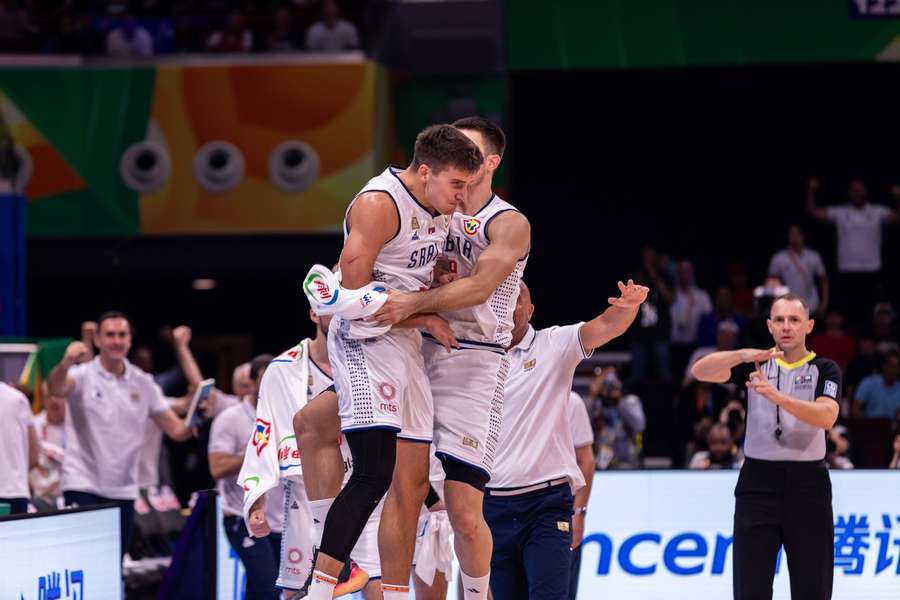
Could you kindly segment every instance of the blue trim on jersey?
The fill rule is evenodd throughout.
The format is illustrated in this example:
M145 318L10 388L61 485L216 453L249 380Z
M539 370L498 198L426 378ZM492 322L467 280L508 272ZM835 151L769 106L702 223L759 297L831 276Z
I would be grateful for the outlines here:
M428 209L409 189L399 176L393 169L397 169L401 171L405 169L391 164L388 169L391 174L395 176L403 188L408 194L412 200L433 217L437 216L441 213L433 209Z
M406 441L410 442L430 444L434 441L430 439L427 440L414 438L410 437L402 436L398 434L397 439Z
M475 217L482 212L498 197L492 192L491 196L485 205L475 213L472 217Z
M399 433L402 428L390 425L375 425L359 426L351 426L346 428L342 428L341 431L344 433L348 433L366 431L371 430L386 429L391 430Z
M462 345L459 349L471 349L489 351L500 354L506 354L506 350L503 346L499 344L461 339L456 340L461 344L466 344L475 347L469 348L463 348ZM426 332L421 332L422 337L436 343L440 343L430 334Z
M296 362L292 359L274 359L270 361L270 364L277 363L291 363Z
M311 364L316 368L323 377L329 381L333 382L333 377L329 376L316 362L311 356L308 359ZM276 361L271 361L274 362ZM333 383L332 386L333 388Z
M439 451L434 454L439 460L441 456L447 459L455 461L462 464L466 465L483 473L490 479L491 474L483 467L470 462L452 455L443 451Z
M398 237L402 229L399 206L397 201L393 196L390 191L383 189L369 189L360 192L351 202L351 205L345 215L343 227L345 236L349 236L350 229L347 220L347 215L350 210L352 210L352 204L362 193L377 192L384 193L388 195L394 203L398 218L397 230L393 236L384 245L391 242Z

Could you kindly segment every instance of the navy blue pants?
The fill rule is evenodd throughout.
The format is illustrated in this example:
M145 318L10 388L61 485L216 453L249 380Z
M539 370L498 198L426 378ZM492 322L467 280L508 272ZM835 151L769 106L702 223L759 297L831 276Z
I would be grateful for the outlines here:
M134 522L134 500L111 499L87 492L73 491L64 491L64 499L66 506L77 506L81 507L94 506L100 504L115 504L119 506L120 513L121 556L127 552L130 540Z
M564 600L568 597L571 557L571 525L573 498L568 483L515 496L493 496L487 493L483 505L484 515L493 536L494 548L491 563L490 585L494 600Z
M274 532L263 538L250 538L244 521L241 517L227 516L224 520L226 534L232 547L238 555L246 571L246 584L244 600L276 600L280 599L280 593L275 584L278 576L278 567L280 555L281 535ZM253 543L245 542L248 538Z
M10 513L11 515L27 513L28 502L28 498L21 497L19 498L0 498L0 503L10 504Z
M571 565L569 587L569 591L568 596L569 600L576 600L577 596L578 585L581 565L582 545L580 545L572 552L571 561Z

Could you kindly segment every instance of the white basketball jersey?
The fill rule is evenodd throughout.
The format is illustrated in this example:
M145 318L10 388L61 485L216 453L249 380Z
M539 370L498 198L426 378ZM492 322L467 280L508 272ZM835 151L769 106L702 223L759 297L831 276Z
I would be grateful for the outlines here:
M527 260L527 255L519 260L511 273L493 292L485 303L457 311L443 313L458 340L494 344L507 348L512 340L513 314L519 293L519 286ZM445 256L451 260L451 269L462 276L469 276L480 255L491 244L487 232L489 223L499 214L517 209L494 194L486 205L473 216L453 213L444 252Z
M349 205L345 214L344 228L345 240L349 233L346 216L361 193L377 191L387 193L394 200L399 216L398 230L394 237L383 246L375 260L373 280L381 281L390 289L405 292L423 291L429 288L432 281L433 268L446 239L450 218L427 209L412 193L399 178L400 168L388 167L385 171L369 180L365 186Z

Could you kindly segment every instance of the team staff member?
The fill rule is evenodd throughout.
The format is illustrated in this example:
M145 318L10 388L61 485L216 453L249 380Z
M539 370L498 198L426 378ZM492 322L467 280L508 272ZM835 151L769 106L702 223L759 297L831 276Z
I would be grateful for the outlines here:
M25 394L0 381L0 414L3 418L0 422L0 474L4 475L0 481L0 503L10 504L11 514L27 513L28 501L30 496L28 476L29 470L37 466L39 453L38 444L30 404Z
M483 510L494 540L490 584L493 600L556 600L568 598L572 548L573 496L586 484L575 455L569 412L570 391L576 366L598 347L623 334L632 323L650 290L629 280L627 285L619 283L621 297L609 299L611 307L589 322L535 331L529 323L534 310L527 285L522 283L514 314L512 345L509 350L510 370L506 385L502 423L492 477L485 496ZM575 518L583 518L582 505Z
M66 397L67 407L65 423L67 445L61 480L61 488L67 505L88 506L104 503L114 503L120 506L122 554L126 552L134 517L133 503L138 494L138 465L146 419L151 418L164 433L176 441L182 441L191 437L191 432L170 408L160 388L149 375L129 362L126 357L131 346L131 326L126 316L119 312L108 312L100 317L94 342L100 353L91 360L87 346L78 340L69 344L62 360L47 377L50 394Z
M578 583L581 561L582 540L584 535L585 521L595 470L595 458L593 449L594 433L586 405L581 396L573 391L569 397L568 408L569 422L573 438L576 461L581 471L585 481L585 486L578 490L574 498L572 525L572 551L568 600L575 600L577 596Z
M825 461L826 445L825 432L833 426L839 414L841 372L834 361L819 357L807 349L806 338L814 327L806 302L797 295L789 294L777 299L772 305L767 326L776 343L772 350L747 349L712 353L694 364L692 371L697 380L720 383L730 381L746 385L748 406L744 451L746 456L735 491L736 500L734 524L733 574L734 599L739 600L771 599L777 552L783 544L789 562L792 597L807 600L831 599L833 576L833 522L830 481Z

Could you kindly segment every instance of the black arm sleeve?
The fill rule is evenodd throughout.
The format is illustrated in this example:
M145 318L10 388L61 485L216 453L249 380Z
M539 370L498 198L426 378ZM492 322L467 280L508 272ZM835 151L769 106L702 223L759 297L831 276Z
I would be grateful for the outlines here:
M836 363L830 359L820 358L816 357L815 364L818 370L818 380L816 384L815 395L815 399L824 396L832 399L836 401L840 401L842 384L842 375L840 370Z

